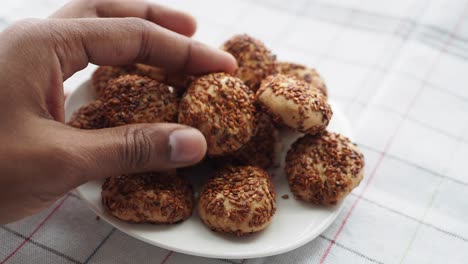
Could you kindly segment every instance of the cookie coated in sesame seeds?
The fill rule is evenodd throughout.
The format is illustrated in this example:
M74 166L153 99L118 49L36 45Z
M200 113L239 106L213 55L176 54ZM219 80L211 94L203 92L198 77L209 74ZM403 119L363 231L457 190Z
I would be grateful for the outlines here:
M271 116L278 125L282 125L288 127L292 130L308 134L316 134L325 130L332 116L332 111L330 106L327 102L326 97L317 89L312 87L307 83L292 76L277 74L266 78L262 83L260 88L257 92L257 101Z
M236 35L224 43L221 48L222 49L232 54L237 61L239 67L236 71L235 76L241 79L248 87L254 91L256 91L260 85L261 81L268 76L276 73L276 68L275 64L276 56L268 49L265 46L262 42L252 37L245 34L240 35Z
M75 112L73 114L70 120L67 124L70 126L81 129L99 129L108 127L108 120L104 114L103 105L100 100L96 100L87 105L80 108Z
M256 132L249 142L248 142L238 150L227 156L220 157L214 159L215 166L220 167L226 164L244 165L257 166L264 169L268 169L273 165L275 158L274 156L275 152L275 147L278 135L277 134L277 129L275 128L271 119L266 113L258 113L259 117L257 119Z
M198 213L203 222L211 229L218 232L234 234L240 236L260 231L267 227L276 211L276 194L272 182L268 173L261 168L250 166L243 166L239 167L226 167L217 171L214 175L202 188L198 203Z
M111 126L119 126L128 124L141 123L166 122L177 122L178 100L177 96L167 85L143 76L135 75L124 75L110 81L107 88L102 95L102 100L104 104L105 113L109 120Z
M188 218L192 215L193 207L193 189L189 182L183 177L176 175L175 172L157 172L130 175L126 175L111 177L104 182L101 195L103 204L106 210L114 216L124 221L139 223L149 223L170 224L179 222Z
M190 84L193 78L192 76L184 75L185 74L169 73L161 68L151 66L142 64L132 64L134 65L116 66L99 66L93 74L91 80L97 96L100 98L108 86L109 81L124 75L133 74L147 77L152 79L169 85L173 87L178 95L182 95Z
M206 138L208 148L206 153L211 156L223 155L237 150L250 140L255 132L255 108L253 103L254 99L253 93L239 79L224 73L215 73L201 76L193 82L180 101L178 123L194 127L200 130Z
M137 69L136 70L136 65L127 65L123 66L100 66L96 69L91 78L91 82L94 89L98 98L102 97L102 94L108 85L108 82L112 79L128 74L132 74L136 73Z
M290 188L297 199L320 205L333 205L344 199L361 181L364 175L364 168L365 162L364 157L356 145L352 143L349 139L339 134L327 132L317 135L306 135L294 142L287 154L286 159L285 170Z
M307 68L306 66L294 63L284 62L276 62L276 69L278 73L286 75L291 75L297 78L306 82L312 86L319 89L326 97L328 93L327 88L323 79L316 70L311 68Z

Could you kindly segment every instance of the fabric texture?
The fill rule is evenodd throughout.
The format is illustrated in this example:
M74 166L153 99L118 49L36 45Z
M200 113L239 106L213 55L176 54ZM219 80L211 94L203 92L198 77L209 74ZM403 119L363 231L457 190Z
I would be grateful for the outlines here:
M468 174L465 168L468 152L468 0L335 0L331 1L233 0L211 1L166 0L158 2L191 12L198 20L198 32L194 37L216 47L232 35L238 33L247 33L262 40L277 54L279 59L302 63L315 68L322 74L329 88L329 96L350 118L356 141L366 156L366 171L364 181L346 199L342 213L327 230L313 241L291 252L266 258L242 260L220 260L189 256L152 246L121 233L103 221L99 221L86 205L72 192L41 213L20 221L0 227L0 263L267 263L465 263L468 257ZM23 17L46 17L66 1L61 0L5 1L0 10L0 29ZM70 91L93 71L91 66L66 81L65 88Z

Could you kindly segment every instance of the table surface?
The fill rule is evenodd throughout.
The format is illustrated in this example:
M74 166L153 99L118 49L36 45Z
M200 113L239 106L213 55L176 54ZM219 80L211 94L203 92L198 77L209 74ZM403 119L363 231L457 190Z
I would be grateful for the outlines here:
M244 260L228 260L208 259L181 254L148 245L119 232L103 221L98 221L84 203L72 192L41 213L20 221L0 227L0 263L256 263L466 263L468 255L468 174L465 169L468 153L468 0L406 0L390 1L376 0L290 1L272 0L242 1L230 0L214 1L166 0L160 2L190 12L198 19L199 32L194 37L216 47L235 33L248 33L262 40L277 54L279 59L303 63L318 69L325 79L330 91L330 98L339 103L350 119L359 145L366 157L366 171L364 180L345 201L344 209L336 221L317 239L296 250L273 257ZM0 30L19 19L27 17L45 17L63 4L64 0L4 1L0 10ZM93 71L93 65L66 81L65 89L70 91Z

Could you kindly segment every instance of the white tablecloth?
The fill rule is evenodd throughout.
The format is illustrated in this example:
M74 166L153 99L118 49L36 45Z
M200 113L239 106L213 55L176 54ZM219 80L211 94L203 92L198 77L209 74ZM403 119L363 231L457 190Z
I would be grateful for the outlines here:
M365 179L357 189L347 198L342 212L336 221L317 239L294 251L273 257L244 260L220 260L195 257L173 252L146 244L117 231L103 221L98 221L84 203L72 193L59 200L55 205L35 216L0 227L0 263L265 263L468 263L468 174L465 169L468 159L468 0L385 0L282 1L278 0L248 1L225 0L215 1L166 0L161 2L190 12L198 18L199 28L196 38L216 46L235 33L248 33L262 40L278 54L279 59L300 62L317 68L326 80L332 100L337 101L352 122L357 142L365 153L367 164ZM65 1L39 0L23 1L3 1L0 10L0 29L22 17L45 17ZM73 89L78 81L92 71L91 67L66 82L67 90Z

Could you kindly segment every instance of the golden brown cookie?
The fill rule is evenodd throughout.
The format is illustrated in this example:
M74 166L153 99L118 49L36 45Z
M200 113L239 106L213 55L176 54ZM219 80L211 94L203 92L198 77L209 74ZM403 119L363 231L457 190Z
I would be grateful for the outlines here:
M365 161L363 155L356 146L347 138L339 134L328 132L318 135L306 135L296 141L288 152L286 158L285 170L291 190L298 199L320 205L333 205L344 199L360 182L363 178Z
M249 89L239 79L223 73L213 73L201 77L192 82L192 83L180 101L179 110L179 123L194 127L200 130L206 138L208 147L207 154L213 156L226 154L237 150L243 145L248 142L255 132L255 108L253 102L253 95Z
M306 66L294 63L284 62L276 62L276 66L277 72L281 74L294 76L301 80L306 82L312 86L319 89L326 97L328 93L327 88L324 81L315 69L307 68Z
M101 66L96 69L92 76L92 84L96 92L96 95L100 98L108 86L109 81L124 75L133 74L147 77L152 79L169 85L173 87L178 95L182 95L194 77L178 73L169 73L161 68L151 66L142 64L132 64L134 65L116 66Z
M81 129L97 129L104 128L108 127L108 119L105 117L102 103L100 100L96 100L87 105L80 108L75 112L73 114L70 120L67 124L73 127Z
M111 126L116 126L138 123L173 122L177 122L178 100L177 95L172 91L169 86L146 77L135 75L124 75L110 81L107 88L102 95L102 100L104 103L105 113L109 120Z
M106 88L108 86L108 82L112 79L119 77L123 75L135 73L137 70L135 65L128 65L124 66L100 66L96 69L91 78L91 82L94 89L98 98L100 98L103 92Z
M124 221L139 223L176 223L185 220L191 216L193 207L193 191L189 182L184 178L173 173L158 173L157 172L140 174L118 176L107 178L102 187L102 202L107 211L116 217Z
M213 177L203 186L198 203L198 213L203 222L211 229L219 232L236 234L238 236L260 231L264 229L269 225L276 210L276 194L273 185L267 172L257 167L247 166L243 167L227 167L216 172Z
M220 167L231 164L232 165L244 165L257 166L264 169L267 169L273 165L275 157L275 146L277 139L277 129L275 128L271 119L266 113L259 113L259 118L257 118L256 133L247 143L238 150L226 156L215 158L214 161L215 166Z
M236 35L224 43L221 49L225 50L233 55L237 61L239 67L236 71L235 76L241 79L252 91L256 91L260 85L261 81L268 76L276 73L275 63L276 57L269 49L268 50L262 42L245 34L241 35Z
M257 101L272 117L277 124L286 126L293 130L304 133L313 134L320 133L326 129L332 116L332 111L325 97L318 89L312 88L307 83L292 76L278 74L266 78L257 92Z

